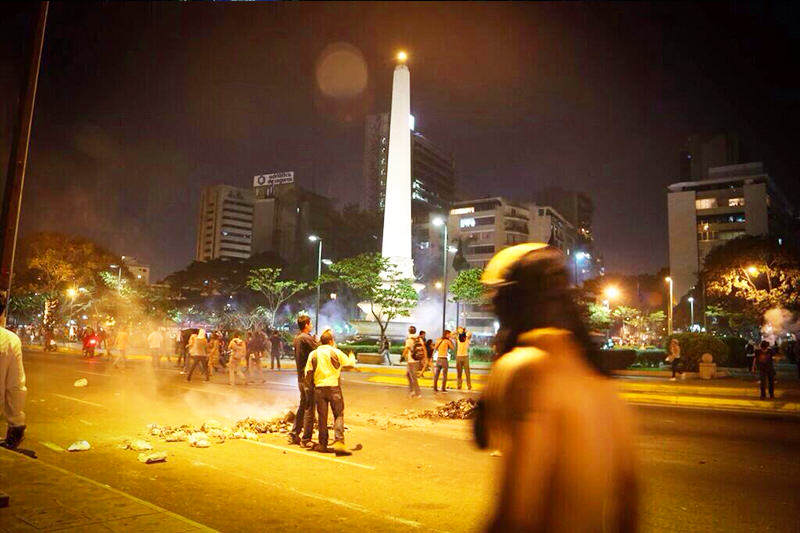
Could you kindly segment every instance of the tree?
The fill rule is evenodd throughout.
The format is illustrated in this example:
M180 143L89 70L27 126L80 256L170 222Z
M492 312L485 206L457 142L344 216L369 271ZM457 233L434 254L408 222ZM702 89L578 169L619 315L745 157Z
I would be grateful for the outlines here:
M611 325L611 314L610 310L607 306L598 304L590 301L586 306L584 319L588 327L592 331L601 331L608 330Z
M385 338L385 333L391 321L398 317L410 316L410 311L416 304L418 297L417 293L412 284L412 280L402 278L399 270L390 260L377 253L365 253L336 262L330 266L330 270L333 274L334 278L342 282L351 289L358 298L368 303L370 307L370 312L380 328L381 341Z
M470 304L479 302L484 299L486 293L485 288L481 281L482 270L477 268L465 270L460 271L456 277L450 285L449 290L455 302Z
M775 238L762 236L743 236L728 242L712 250L705 259L703 269L700 276L704 284L707 295L711 297L714 303L731 313L742 313L754 320L759 320L767 310L774 308L783 308L795 312L800 311L800 254L786 242L781 246Z
M266 308L270 321L270 325L274 327L276 317L280 307L294 295L308 288L310 284L291 280L280 280L281 268L274 268L266 267L251 270L246 283L248 288L256 292L260 292L266 301Z

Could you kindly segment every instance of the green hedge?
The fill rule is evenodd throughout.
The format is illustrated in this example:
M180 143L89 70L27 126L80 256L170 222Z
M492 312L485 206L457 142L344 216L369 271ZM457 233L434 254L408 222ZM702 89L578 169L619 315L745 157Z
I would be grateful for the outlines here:
M635 359L634 366L639 367L652 368L656 368L660 366L660 364L664 362L666 357L666 351L659 349L647 349L645 350L637 350Z
M720 339L727 345L729 352L726 364L728 366L738 368L748 368L752 362L752 358L747 358L745 351L747 341L741 337L731 336L724 337Z
M632 349L612 349L610 350L599 350L597 353L597 363L601 370L605 371L624 370L634 364L636 357L637 351Z
M699 364L701 357L704 353L710 353L713 357L714 362L719 366L723 366L727 363L729 352L729 347L721 338L705 333L681 333L666 337L664 349L668 351L670 342L672 338L676 338L680 344L681 356L684 371L696 372L699 368Z

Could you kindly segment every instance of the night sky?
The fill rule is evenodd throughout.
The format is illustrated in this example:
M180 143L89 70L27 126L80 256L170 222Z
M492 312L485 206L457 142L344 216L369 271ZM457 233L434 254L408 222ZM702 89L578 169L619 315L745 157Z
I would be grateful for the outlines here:
M51 4L22 215L22 231L57 230L93 237L119 254L132 255L154 266L154 280L189 263L194 256L195 214L200 186L221 182L248 187L254 174L294 169L300 183L345 203L357 200L361 187L364 114L388 110L393 56L400 48L408 49L416 129L455 154L461 196L503 195L521 199L540 186L560 185L587 191L596 202L595 234L609 271L652 272L667 264L666 185L677 180L680 149L689 133L738 130L751 155L763 160L791 200L798 202L800 95L798 76L800 18L790 2L763 6L738 2L734 4L400 4L256 4L140 3ZM1 159L5 164L25 42L31 29L32 6L3 4L0 19ZM328 70L331 57L355 58L355 63ZM367 83L359 87L359 56L363 55Z

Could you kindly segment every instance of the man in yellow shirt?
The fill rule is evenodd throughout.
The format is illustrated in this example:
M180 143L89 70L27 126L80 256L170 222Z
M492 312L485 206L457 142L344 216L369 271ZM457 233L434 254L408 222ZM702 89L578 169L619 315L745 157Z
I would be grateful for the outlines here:
M305 369L306 380L314 382L314 395L318 418L318 429L319 451L328 451L328 434L327 423L329 405L333 413L334 419L334 440L333 449L336 456L348 455L352 453L347 451L344 444L344 422L343 418L344 404L340 383L340 374L343 367L355 367L356 359L352 352L348 355L336 348L332 331L326 328L320 336L320 346L310 353Z

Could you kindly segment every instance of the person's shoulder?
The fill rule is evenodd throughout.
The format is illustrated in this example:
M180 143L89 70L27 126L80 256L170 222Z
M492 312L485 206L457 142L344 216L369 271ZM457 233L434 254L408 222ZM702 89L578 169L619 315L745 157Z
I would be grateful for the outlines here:
M21 342L19 336L14 332L2 327L0 330L0 336L2 336L4 340L12 345L20 345L21 347Z

